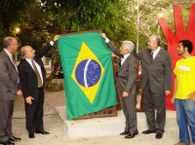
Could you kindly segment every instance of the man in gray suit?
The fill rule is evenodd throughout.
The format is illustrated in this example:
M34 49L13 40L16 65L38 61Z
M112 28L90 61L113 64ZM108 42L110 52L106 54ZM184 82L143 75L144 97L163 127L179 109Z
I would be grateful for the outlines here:
M137 125L137 119L135 105L136 88L136 84L135 82L137 77L138 65L136 58L132 54L132 52L134 48L134 44L130 41L123 41L121 45L120 50L106 37L105 33L102 33L102 37L103 37L113 53L115 53L118 57L119 61L118 82L119 89L121 98L122 106L126 121L126 124L124 132L120 133L120 135L126 135L125 138L132 138L136 135L138 134Z
M14 103L14 99L16 95L21 96L22 96L22 92L19 88L19 79L17 67L12 58L13 53L17 50L18 46L18 43L15 37L6 37L3 39L3 44L4 48L1 52L0 55L0 117L0 144L8 145L9 144L13 145L14 143L15 142L21 140L21 139L14 136L13 137L12 130L12 125L11 125L13 113Z
M141 61L142 65L142 70L141 87L140 91L142 92L143 89L144 99L144 111L146 116L147 122L149 129L142 132L144 134L156 133L156 139L158 139L162 138L164 131L165 122L166 118L166 96L170 94L171 86L172 69L171 60L169 53L165 50L159 46L160 42L160 37L154 35L149 38L148 44L148 48L144 49L140 53L136 54ZM156 118L155 115L155 109L156 111Z

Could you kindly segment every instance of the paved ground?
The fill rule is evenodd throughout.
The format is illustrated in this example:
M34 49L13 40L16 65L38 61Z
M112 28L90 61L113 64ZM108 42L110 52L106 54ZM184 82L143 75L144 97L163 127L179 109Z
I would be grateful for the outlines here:
M50 132L50 134L48 135L35 134L35 138L34 139L30 139L28 138L28 134L25 128L24 107L23 98L18 97L15 102L15 109L13 123L13 132L15 136L21 137L22 140L19 142L15 144L18 145L126 145L130 144L139 145L174 145L178 140L178 134L177 127L174 117L171 122L167 123L170 124L172 128L174 125L174 127L173 131L170 127L166 126L167 130L164 135L162 139L159 140L155 139L155 134L148 135L138 134L135 138L131 139L125 139L121 136L109 136L105 137L89 138L81 138L72 140L67 138L64 134L62 129L57 119L54 114L54 109L53 111L54 106L61 106L65 105L64 95L64 91L61 91L57 92L46 92L45 99L45 104L44 109L45 113L44 118L45 130ZM140 132L143 130L139 130Z
M60 106L65 105L64 96L64 91L54 92L49 92L45 91L45 95L44 112L44 120L45 130L49 131L50 133L50 135L46 135L44 136L39 134L35 134L35 138L34 139L30 139L28 138L28 134L25 128L25 122L24 107L24 103L23 98L19 97L18 96L15 102L14 114L13 125L13 132L15 136L21 137L22 140L19 142L15 144L18 145L58 145L65 144L66 140L65 142L66 137L64 135L60 125L59 124L54 114L54 106Z

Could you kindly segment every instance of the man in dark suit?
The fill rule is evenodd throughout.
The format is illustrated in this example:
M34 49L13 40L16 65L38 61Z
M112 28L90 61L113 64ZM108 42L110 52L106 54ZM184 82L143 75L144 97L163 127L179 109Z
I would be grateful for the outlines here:
M107 37L103 32L101 35L105 40L112 52L116 54L117 55L119 60L118 83L121 99L123 111L125 116L126 122L125 130L119 135L126 135L125 138L132 138L136 135L138 134L137 125L137 119L135 105L136 87L136 83L135 83L137 76L138 65L137 61L132 53L132 52L134 48L134 44L130 41L123 41L121 45L120 50L114 46L114 45Z
M166 96L170 94L171 86L172 68L171 59L169 53L165 50L159 46L160 42L160 38L154 35L149 38L148 44L148 48L144 49L141 52L137 54L138 58L141 60L142 66L142 70L141 87L140 91L142 92L143 89L144 101L144 111L146 116L147 124L149 128L149 129L142 132L144 134L156 133L156 138L158 139L162 138L164 132L164 128L166 119ZM155 109L156 111L156 118L155 115Z
M17 49L18 47L18 43L15 37L6 37L3 40L3 44L4 48L1 52L0 55L0 117L0 144L14 144L13 142L22 140L12 135L12 119L14 107L14 99L16 95L21 96L22 96L22 92L19 88L19 79L17 67L12 58L12 56Z
M53 40L48 43L45 48L40 51L40 52L35 54L35 50L30 46L23 46L21 49L21 54L23 58L20 63L18 68L19 70L21 84L24 98L25 102L26 123L26 127L29 134L29 138L34 138L34 133L40 133L44 135L48 134L50 133L44 130L43 119L43 114L44 94L44 85L46 76L46 72L43 63L41 59L50 49L53 46L54 42L58 40L60 36L56 35Z

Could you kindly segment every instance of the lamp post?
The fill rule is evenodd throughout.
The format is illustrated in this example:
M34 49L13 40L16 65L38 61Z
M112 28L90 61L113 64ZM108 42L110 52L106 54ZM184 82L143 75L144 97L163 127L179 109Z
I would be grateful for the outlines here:
M16 36L19 32L20 34L20 28L18 27L17 26L14 30L14 35ZM14 55L15 59L16 64L17 62L17 50Z
M158 36L160 32L160 26L157 22L158 26L157 32ZM158 17L160 18L164 17L164 14L163 13L159 13Z
M136 13L137 14L136 17L136 53L138 53L139 49L139 16L140 18L139 13L139 6L140 0L137 0Z

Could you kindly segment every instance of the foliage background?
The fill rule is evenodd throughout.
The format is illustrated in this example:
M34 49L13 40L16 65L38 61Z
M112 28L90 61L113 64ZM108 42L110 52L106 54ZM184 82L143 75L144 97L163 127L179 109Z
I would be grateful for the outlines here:
M182 5L183 18L186 24L188 19L189 9L191 5L195 0L125 0L16 0L0 0L0 41L6 36L11 35L17 37L21 45L31 45L36 50L40 49L57 34L62 34L81 31L98 29L102 29L113 42L119 47L122 40L132 40L136 45L136 25L139 27L139 50L147 46L148 37L153 34L160 34L162 39L162 44L166 49L166 41L157 22L160 13L162 13L174 31L173 10L174 6L179 4ZM60 63L58 52L57 48L53 48L48 55L53 61L54 70L56 70ZM139 13L137 13L137 2L139 1ZM17 27L21 29L18 34L15 30ZM137 25L138 19L139 21L139 25ZM1 45L0 49L3 49Z

